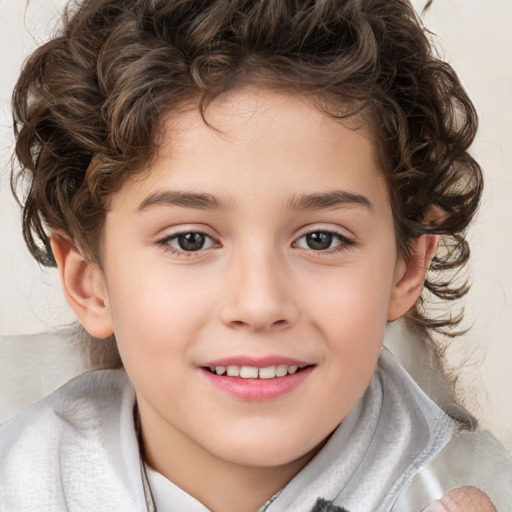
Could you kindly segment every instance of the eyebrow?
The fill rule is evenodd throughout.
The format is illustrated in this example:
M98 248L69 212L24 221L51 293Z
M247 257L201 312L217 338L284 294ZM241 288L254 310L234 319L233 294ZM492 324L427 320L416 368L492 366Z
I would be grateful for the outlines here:
M207 210L224 210L229 208L229 202L221 199L211 194L181 191L163 190L151 194L142 201L136 210L138 214L154 207L163 206L174 206L188 208ZM365 196L360 194L356 194L341 190L336 190L327 192L302 195L295 195L288 201L287 208L291 210L308 210L331 209L354 206L362 206L373 212L373 206L369 199Z
M140 213L153 207L164 206L174 206L198 209L213 210L228 209L228 203L210 194L204 193L187 192L167 190L162 190L154 193L145 198L138 207L136 212Z
M334 209L343 207L358 206L364 207L373 212L374 210L373 205L369 199L365 196L360 194L356 194L341 190L336 190L323 193L318 193L292 197L288 204L288 208L292 210L305 210L328 209Z

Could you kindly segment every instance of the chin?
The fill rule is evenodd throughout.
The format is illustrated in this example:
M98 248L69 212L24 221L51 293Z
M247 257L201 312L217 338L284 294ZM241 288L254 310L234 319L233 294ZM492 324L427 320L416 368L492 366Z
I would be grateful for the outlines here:
M283 443L279 435L270 440L263 440L259 443L255 443L253 439L245 443L232 443L217 456L231 463L243 466L264 468L277 467L294 463L305 465L319 450L324 443L323 441L312 447L304 447L304 445Z

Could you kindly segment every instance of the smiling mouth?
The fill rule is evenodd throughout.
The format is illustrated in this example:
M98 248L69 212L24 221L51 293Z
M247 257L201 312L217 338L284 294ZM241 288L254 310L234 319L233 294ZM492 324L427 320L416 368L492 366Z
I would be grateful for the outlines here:
M205 367L206 370L215 375L246 379L268 379L281 378L301 372L306 366L302 367L294 365L273 365L261 368L252 366L247 366L231 365L225 366Z

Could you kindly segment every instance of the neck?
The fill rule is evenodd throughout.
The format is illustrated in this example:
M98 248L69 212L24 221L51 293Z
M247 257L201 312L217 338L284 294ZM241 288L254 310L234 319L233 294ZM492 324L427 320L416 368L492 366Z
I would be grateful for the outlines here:
M185 464L178 468L172 464L161 464L148 458L148 464L204 505L211 511L234 512L256 512L261 507L285 486L302 467L298 467L295 471L287 471L287 477L281 468L262 468L258 470L238 465L218 465L214 471L207 469Z
M143 455L147 464L204 505L211 511L234 512L255 512L278 492L317 454L318 448L289 463L277 466L267 466L263 467L243 465L224 460L204 450L187 437L177 431L171 436L153 436L153 428L145 428L144 419L141 419L142 434L141 439Z

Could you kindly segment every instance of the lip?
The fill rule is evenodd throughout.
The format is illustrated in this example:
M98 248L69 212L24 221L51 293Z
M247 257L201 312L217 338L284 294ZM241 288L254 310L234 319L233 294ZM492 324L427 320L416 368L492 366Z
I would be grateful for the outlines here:
M243 356L219 359L200 366L201 373L211 386L236 399L247 402L264 402L276 400L284 397L300 386L311 374L316 365L295 359L276 356L258 357ZM301 370L291 375L269 379L230 377L213 373L208 368L219 366L228 366L232 365L257 367L262 368L280 364L290 366L298 366Z

